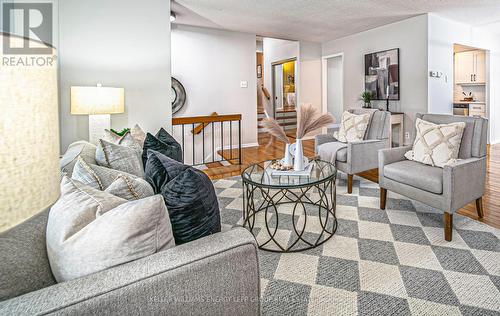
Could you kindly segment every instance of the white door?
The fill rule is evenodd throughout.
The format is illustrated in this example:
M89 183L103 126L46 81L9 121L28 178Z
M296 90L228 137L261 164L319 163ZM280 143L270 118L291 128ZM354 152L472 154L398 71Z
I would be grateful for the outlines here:
M483 51L477 51L475 52L474 53L474 69L475 67L474 76L474 82L480 83L484 83L486 81L486 77L485 73L486 69L486 63L485 52Z
M282 64L278 64L280 65L275 65L273 66L274 70L274 74L273 93L275 109L282 109L283 107L283 68Z
M335 56L327 59L326 72L327 70L326 79L326 85L327 111L333 115L337 124L341 121L341 116L343 112L343 71L342 73L343 64L342 66L343 61L342 56Z
M455 83L469 83L473 82L474 68L474 52L463 52L455 54Z

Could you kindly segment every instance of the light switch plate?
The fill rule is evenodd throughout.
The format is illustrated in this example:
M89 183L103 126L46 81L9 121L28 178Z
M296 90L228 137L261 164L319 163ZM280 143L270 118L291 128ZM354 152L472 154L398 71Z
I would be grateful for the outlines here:
M248 82L246 81L240 81L240 88L247 88L248 86Z

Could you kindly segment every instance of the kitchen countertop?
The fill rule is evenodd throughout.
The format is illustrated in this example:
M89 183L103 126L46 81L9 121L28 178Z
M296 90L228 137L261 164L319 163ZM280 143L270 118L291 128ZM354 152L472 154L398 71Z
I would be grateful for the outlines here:
M458 100L460 101L455 101L452 103L459 104L485 104L485 102L483 101L470 101Z

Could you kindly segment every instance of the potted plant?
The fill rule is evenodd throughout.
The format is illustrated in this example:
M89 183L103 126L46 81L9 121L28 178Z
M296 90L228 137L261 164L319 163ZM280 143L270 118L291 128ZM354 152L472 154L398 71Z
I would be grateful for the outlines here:
M364 102L364 104L363 108L371 108L372 93L368 91L364 91L361 95L361 100L365 101Z

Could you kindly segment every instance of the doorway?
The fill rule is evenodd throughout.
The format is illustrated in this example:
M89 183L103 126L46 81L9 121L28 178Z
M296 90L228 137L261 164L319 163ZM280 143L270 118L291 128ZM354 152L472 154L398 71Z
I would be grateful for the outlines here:
M322 57L322 62L323 90L323 111L331 113L334 117L336 123L340 123L342 114L344 110L343 93L343 53L341 53Z
M286 111L296 111L296 88L295 84L297 76L297 62L296 58L293 58L272 63L273 85L272 83L273 93L273 112L275 118L277 112L285 110Z

